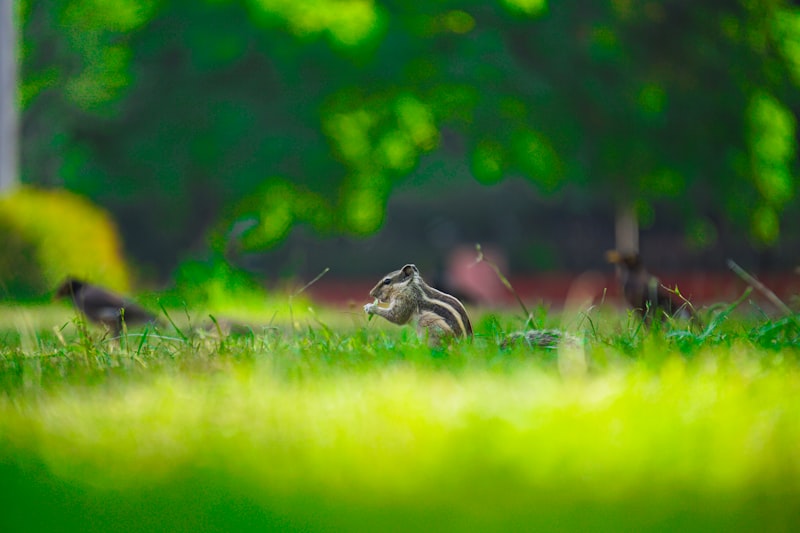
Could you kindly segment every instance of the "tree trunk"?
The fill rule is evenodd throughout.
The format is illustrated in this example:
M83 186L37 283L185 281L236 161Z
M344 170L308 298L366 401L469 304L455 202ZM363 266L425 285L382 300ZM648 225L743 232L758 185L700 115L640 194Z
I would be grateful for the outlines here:
M15 0L0 0L0 195L7 194L18 184L18 132L19 134L17 99L17 33L14 18Z
M616 249L621 253L626 254L639 252L639 231L638 220L634 208L629 205L619 206L616 214L615 225L615 229Z

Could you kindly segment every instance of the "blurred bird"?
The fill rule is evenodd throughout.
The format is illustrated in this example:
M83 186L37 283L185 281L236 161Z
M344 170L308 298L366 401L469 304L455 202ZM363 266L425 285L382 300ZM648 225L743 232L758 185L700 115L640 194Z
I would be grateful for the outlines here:
M93 323L103 325L109 328L115 337L119 336L124 324L132 326L156 321L155 316L138 305L124 299L120 296L104 289L73 278L67 278L59 287L55 294L55 298L63 298L70 297L75 307Z
M621 285L623 294L628 304L638 313L644 316L649 323L655 313L664 319L664 315L685 318L696 318L693 310L687 301L682 301L661 285L660 280L645 269L638 253L631 253L623 254L616 250L606 251L606 258L609 263L616 265L617 277Z

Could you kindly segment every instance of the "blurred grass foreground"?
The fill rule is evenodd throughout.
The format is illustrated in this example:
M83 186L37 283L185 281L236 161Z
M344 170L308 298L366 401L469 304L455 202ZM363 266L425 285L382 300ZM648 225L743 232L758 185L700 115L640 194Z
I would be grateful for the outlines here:
M187 345L177 341L152 339L98 351L77 344L53 354L16 351L3 356L3 389L0 395L0 468L3 484L2 531L329 531L518 531L522 530L627 531L792 530L800 521L800 414L798 410L800 377L794 348L756 348L744 338L693 346L683 356L657 331L635 344L633 358L616 342L592 342L584 355L589 368L567 364L574 354L519 347L501 351L488 334L440 353L407 335L364 329L343 334L324 327L288 338L270 334Z

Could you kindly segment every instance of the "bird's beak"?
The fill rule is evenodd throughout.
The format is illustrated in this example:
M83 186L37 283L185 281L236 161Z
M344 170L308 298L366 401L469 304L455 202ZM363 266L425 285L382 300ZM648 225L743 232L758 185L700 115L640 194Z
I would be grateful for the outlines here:
M608 263L614 264L618 264L622 262L622 257L620 253L616 250L608 250L605 254L606 259Z

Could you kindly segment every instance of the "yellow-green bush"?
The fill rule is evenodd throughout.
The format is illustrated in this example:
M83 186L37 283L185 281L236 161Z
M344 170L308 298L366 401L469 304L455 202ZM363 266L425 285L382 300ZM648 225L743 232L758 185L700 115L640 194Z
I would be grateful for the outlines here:
M117 290L126 291L129 287L129 274L121 253L120 241L115 226L108 213L81 197L63 190L45 190L23 187L0 199L0 299L37 299L46 297L63 278L70 275L89 280Z

